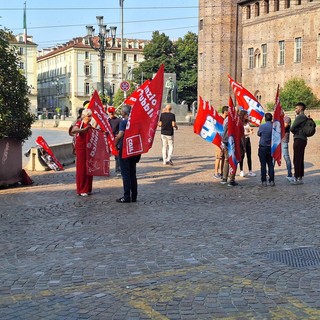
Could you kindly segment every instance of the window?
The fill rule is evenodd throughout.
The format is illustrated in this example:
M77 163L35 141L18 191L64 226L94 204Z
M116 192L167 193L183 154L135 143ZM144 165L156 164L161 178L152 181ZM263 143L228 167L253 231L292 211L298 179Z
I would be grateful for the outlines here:
M300 37L296 38L295 39L295 49L294 62L299 63L301 62L302 54L302 38Z
M299 5L301 5L302 1L300 0L296 0L296 4Z
M18 49L18 53L19 55L23 55L24 53L23 47L19 47Z
M116 53L113 53L113 61L116 61Z
M288 8L290 8L290 0L285 0L285 6L286 10Z
M255 4L255 17L261 16L260 15L260 4L261 3L257 2Z
M259 68L261 65L261 53L259 49L257 49L256 51L255 49L254 58L254 67Z
M279 41L279 65L284 65L285 59L285 41Z
M138 61L137 54L134 54L134 62L137 62Z
M279 11L280 9L280 0L275 0L274 3L274 11Z
M85 59L89 59L89 52L87 50L85 53Z
M19 63L19 68L23 70L24 68L24 63L22 62Z
M267 63L267 44L262 44L261 48L262 50L262 67L266 67Z
M123 60L126 62L127 60L127 54L124 54Z
M267 14L268 14L270 9L269 8L269 0L265 0L264 3L264 13Z
M248 50L248 54L249 60L248 67L249 69L253 69L254 67L254 52L253 48L249 48Z
M85 83L85 95L89 95L90 93L90 84L89 83Z
M90 75L90 66L89 65L85 65L84 69L85 67L85 75L88 76Z
M203 19L200 19L199 24L199 29L200 31L203 30L203 26L204 22L203 24Z
M246 5L246 17L247 19L251 19L251 8L249 4L247 7Z

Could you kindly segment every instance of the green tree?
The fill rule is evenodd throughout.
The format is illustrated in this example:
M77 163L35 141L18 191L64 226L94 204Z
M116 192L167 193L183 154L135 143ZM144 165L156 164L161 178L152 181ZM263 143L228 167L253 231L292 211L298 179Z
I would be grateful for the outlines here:
M143 52L145 61L141 62L139 67L133 70L133 75L135 82L142 84L142 77L143 81L147 79L152 79L153 74L157 72L161 64L165 64L165 73L174 73L176 69L177 63L175 56L175 47L169 37L162 33L160 35L159 31L155 31L152 36L152 40L146 45Z
M29 108L30 102L28 97L29 88L25 76L20 71L18 67L18 58L14 48L11 47L9 42L12 38L12 34L6 30L0 29L0 109L0 138L9 137L24 141L31 135L31 124L35 121L35 117L30 113Z
M179 38L175 44L176 50L176 59L179 63L178 62L176 73L177 73L177 77L178 95L181 100L186 100L189 105L191 105L193 101L197 100L197 68L198 46L198 39L197 35L189 31L183 38Z
M320 102L319 100L312 91L310 87L306 83L304 79L298 78L293 78L286 82L284 86L280 91L280 98L281 104L284 110L294 110L296 103L300 102L304 102L308 108L312 109L316 108L320 108Z

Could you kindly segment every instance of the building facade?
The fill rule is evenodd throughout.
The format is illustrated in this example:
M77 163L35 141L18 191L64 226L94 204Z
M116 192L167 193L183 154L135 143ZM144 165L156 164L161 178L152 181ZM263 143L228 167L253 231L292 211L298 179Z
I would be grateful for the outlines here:
M19 57L19 67L21 71L26 77L27 83L30 89L29 92L28 97L30 101L30 109L31 113L36 114L37 110L37 44L33 42L33 36L27 36L27 41L25 41L25 34L19 34L15 36L15 41L10 41L11 46L15 48Z
M218 108L227 103L229 95L231 94L227 76L229 75L245 87L258 98L263 106L274 102L277 85L284 86L287 81L293 78L303 78L320 99L320 2L311 0L285 0L217 1L199 0L199 65L198 94Z
M38 65L38 111L47 117L51 117L53 113L60 113L67 116L76 116L78 110L82 105L85 100L89 100L94 90L100 91L101 86L100 79L100 68L99 53L90 47L89 41L88 37L77 37L65 44L52 49L46 49L39 53L37 61ZM143 51L146 41L136 39L132 40L128 39L124 40L123 53L123 60L121 56L121 39L116 39L115 45L111 47L112 38L107 39L107 49L105 53L104 68L104 79L105 95L110 97L119 89L122 79L131 80L133 70L144 60ZM98 41L98 37L95 37L94 41ZM120 74L123 69L123 75Z

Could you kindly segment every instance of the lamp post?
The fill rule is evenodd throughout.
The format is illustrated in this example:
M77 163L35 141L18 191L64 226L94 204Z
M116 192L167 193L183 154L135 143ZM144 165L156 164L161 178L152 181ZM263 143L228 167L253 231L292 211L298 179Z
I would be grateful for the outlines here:
M98 27L99 25L98 43L97 45L94 41L94 33L95 29L91 26L86 26L87 31L87 35L89 39L90 46L96 51L99 52L100 66L100 72L101 92L103 99L104 97L104 66L105 54L107 47L107 39L109 38L109 34L111 34L112 43L110 48L111 48L115 45L116 31L117 27L113 26L111 26L109 30L107 27L103 22L103 16L96 16Z
M55 86L56 92L56 108L60 109L59 104L59 97L62 93L63 87L63 82L58 79L57 77L57 79L53 81L53 85Z

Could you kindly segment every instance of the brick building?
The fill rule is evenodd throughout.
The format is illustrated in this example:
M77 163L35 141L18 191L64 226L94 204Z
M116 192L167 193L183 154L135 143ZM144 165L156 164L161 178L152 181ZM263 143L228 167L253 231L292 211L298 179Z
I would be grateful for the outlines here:
M198 94L210 102L217 108L227 103L230 93L230 87L227 78L228 74L236 80L241 83L257 97L263 105L269 102L274 102L276 89L279 83L282 88L286 82L294 77L303 78L320 99L320 0L241 0L217 1L199 0L199 53Z

